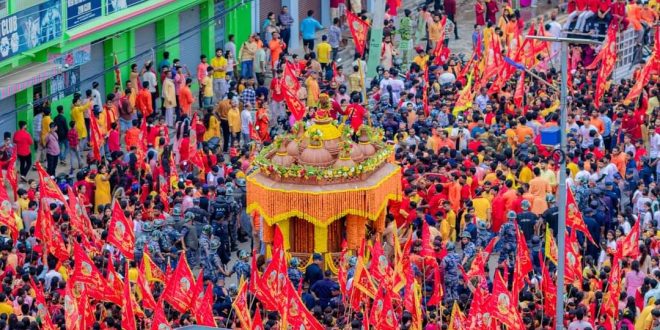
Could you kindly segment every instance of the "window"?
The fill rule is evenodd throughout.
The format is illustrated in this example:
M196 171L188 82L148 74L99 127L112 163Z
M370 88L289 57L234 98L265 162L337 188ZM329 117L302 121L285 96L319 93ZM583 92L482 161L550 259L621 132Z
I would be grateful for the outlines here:
M7 16L8 12L7 11L7 1L9 0L0 0L0 17L3 17Z

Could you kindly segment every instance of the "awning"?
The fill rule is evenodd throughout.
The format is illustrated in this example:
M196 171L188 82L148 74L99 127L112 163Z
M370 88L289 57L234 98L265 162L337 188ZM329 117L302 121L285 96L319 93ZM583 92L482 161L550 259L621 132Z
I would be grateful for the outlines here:
M22 67L18 70L2 76L0 76L0 99L6 98L61 73L62 69L60 65L51 63L35 63Z

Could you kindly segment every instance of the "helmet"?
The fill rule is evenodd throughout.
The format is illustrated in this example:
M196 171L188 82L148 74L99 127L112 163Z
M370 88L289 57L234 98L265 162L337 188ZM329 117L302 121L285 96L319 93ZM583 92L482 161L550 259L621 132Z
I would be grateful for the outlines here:
M236 181L236 185L240 187L245 187L246 185L246 179L244 178L237 178Z
M487 229L487 224L486 222L482 220L478 220L477 223L477 227L480 229Z
M523 200L521 203L521 208L524 210L529 210L531 206L529 201L527 200Z
M549 203L554 203L555 201L555 196L552 194L548 193L546 196L546 201Z
M142 225L142 231L145 232L150 232L154 230L154 229L153 225L149 222L144 222Z
M164 221L162 220L154 220L153 222L154 226L156 229L160 228L164 225Z
M517 216L515 211L508 211L507 215L507 219L515 219Z
M447 251L454 251L455 249L455 243L453 242L448 242L447 241L446 246Z
M463 231L460 236L461 238L465 238L472 239L472 238L471 234L467 231Z
M187 222L191 221L195 218L195 214L191 212L189 212L185 214L184 217L185 222Z
M168 217L167 217L165 221L167 225L174 225L176 221L174 217L172 216Z
M220 246L220 240L217 238L215 237L210 240L210 249L213 250L217 250Z
M348 262L349 266L352 267L356 265L357 263L357 257L355 256L351 256Z
M171 215L175 217L180 217L181 215L181 210L180 205L179 207L178 205L174 207L172 211Z
M222 196L226 195L226 188L224 187L218 187L216 191L216 192L218 196Z
M300 262L298 258L296 257L294 257L289 260L289 266L292 267L298 267Z
M212 229L211 225L204 225L202 228L202 233L206 234L210 234L212 230Z
M239 258L242 259L247 258L248 256L248 255L247 251L243 250L240 250L238 253Z

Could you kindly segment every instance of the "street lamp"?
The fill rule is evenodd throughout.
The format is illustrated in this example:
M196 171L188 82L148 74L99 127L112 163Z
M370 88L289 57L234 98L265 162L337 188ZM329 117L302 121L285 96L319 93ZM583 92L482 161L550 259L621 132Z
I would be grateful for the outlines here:
M578 39L562 37L532 36L527 35L526 38L550 42L561 42L561 48L560 53L561 77L560 102L560 146L561 156L558 191L559 189L558 214L558 254L557 277L557 292L555 328L559 330L563 329L564 299L565 247L566 219L566 170L567 136L566 128L567 118L567 82L568 74L567 70L568 58L568 51L567 46L569 43L574 44L601 44L602 42L596 40L584 39Z

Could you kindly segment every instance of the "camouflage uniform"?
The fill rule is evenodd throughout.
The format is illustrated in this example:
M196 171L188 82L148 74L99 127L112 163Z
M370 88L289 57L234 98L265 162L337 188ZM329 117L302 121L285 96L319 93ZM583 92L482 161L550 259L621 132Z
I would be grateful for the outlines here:
M444 298L444 302L448 304L458 299L459 294L458 291L459 278L458 267L461 263L461 259L459 255L454 251L454 242L448 242L447 247L448 253L442 261L441 266L444 271L444 283L445 287Z
M288 276L294 287L295 288L297 289L301 280L303 276L302 272L298 269L299 263L299 259L295 257L291 259L289 263L289 267L287 271Z
M504 261L508 259L511 266L513 262L515 257L516 246L517 242L516 235L516 229L512 219L510 219L501 226L499 234L499 240L497 244L499 248L497 249L500 253L498 263L502 263Z
M211 238L210 233L206 230L208 225L204 228L199 240L199 245L201 265L202 269L203 267L204 276L214 276L215 267L213 267L213 255L215 254L211 248Z
M239 260L233 265L231 273L236 274L237 278L237 282L241 283L240 282L241 278L247 281L250 277L251 270L250 263L247 261L248 257L247 251L241 250L239 253Z
M484 248L488 245L493 236L490 230L488 228L487 230L487 225L484 221L480 220L478 223L477 233L475 243L475 245Z
M579 209L583 210L589 207L589 198L591 194L590 190L586 185L582 184L575 186L574 192L574 196Z

